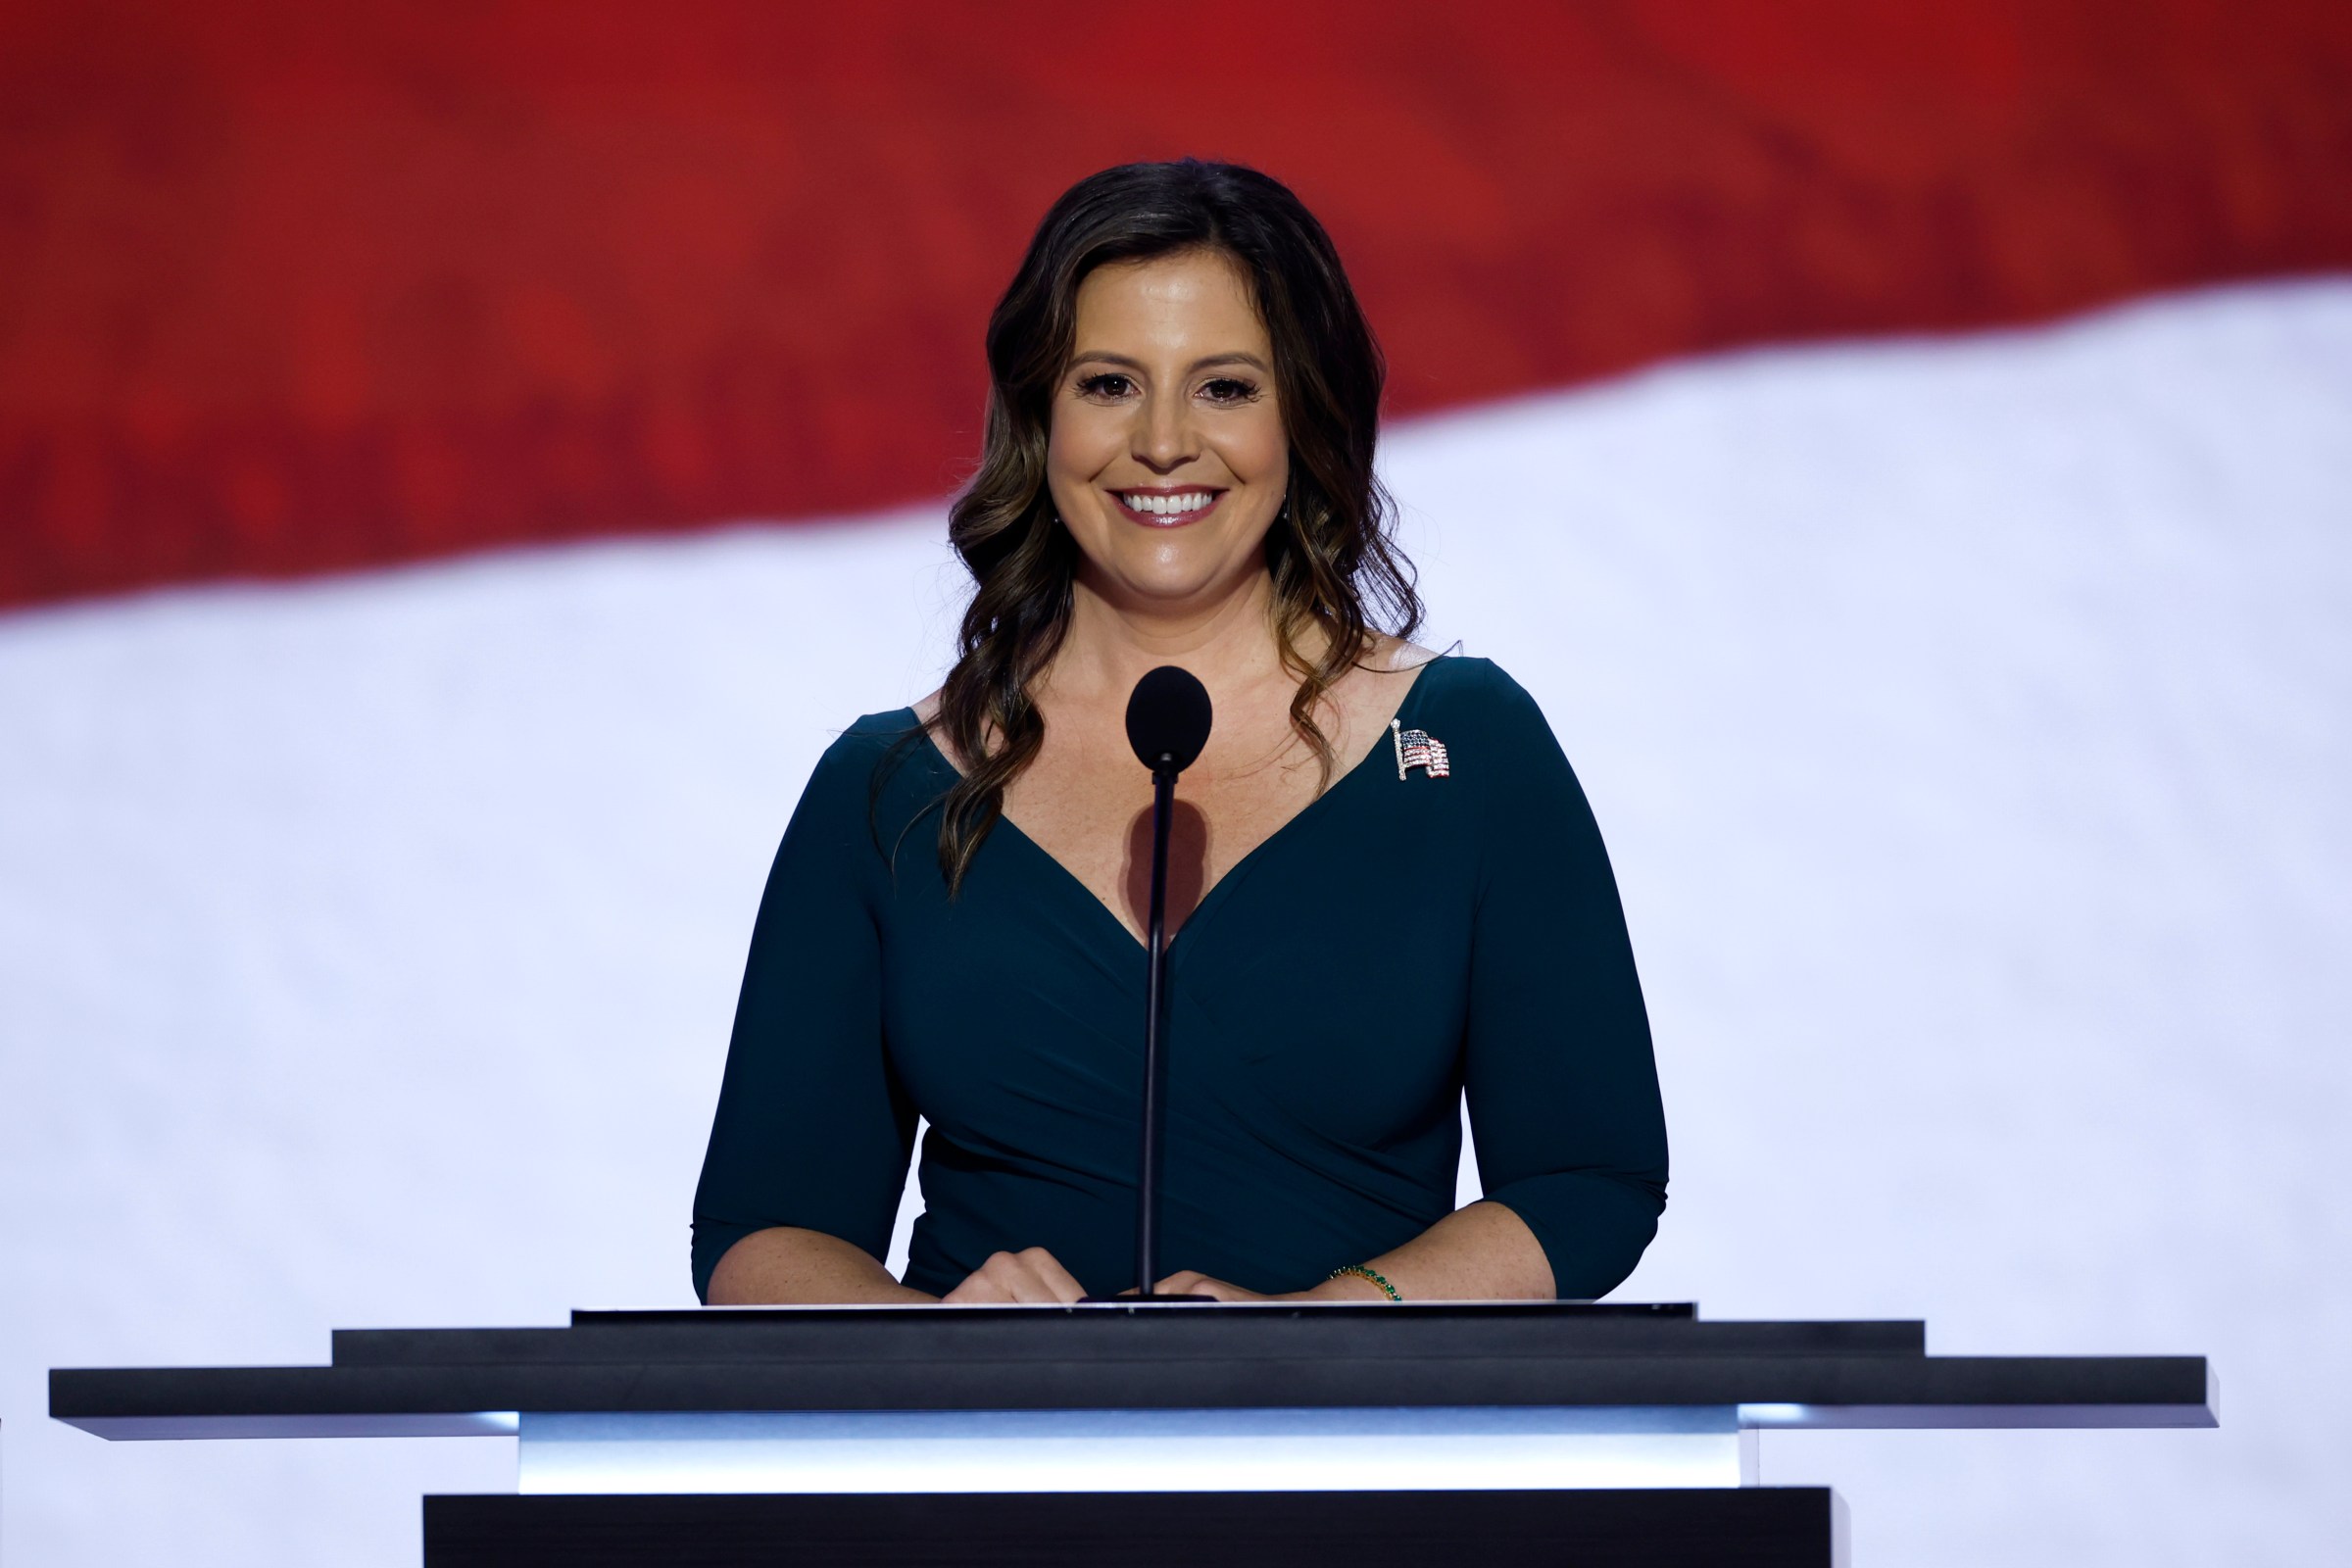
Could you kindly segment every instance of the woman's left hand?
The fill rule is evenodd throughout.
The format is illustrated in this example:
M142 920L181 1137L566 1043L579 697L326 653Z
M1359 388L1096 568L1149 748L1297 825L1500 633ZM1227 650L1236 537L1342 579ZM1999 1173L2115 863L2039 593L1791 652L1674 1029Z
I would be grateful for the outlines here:
M1327 1299L1325 1293L1313 1290L1278 1295L1259 1294L1195 1271L1180 1271L1156 1283L1153 1289L1155 1295L1187 1295L1209 1296L1220 1301L1237 1302L1255 1302Z
M1209 1296L1221 1301L1263 1301L1277 1298L1251 1292L1198 1272L1187 1270L1173 1274L1157 1282L1153 1288L1154 1295L1187 1295Z

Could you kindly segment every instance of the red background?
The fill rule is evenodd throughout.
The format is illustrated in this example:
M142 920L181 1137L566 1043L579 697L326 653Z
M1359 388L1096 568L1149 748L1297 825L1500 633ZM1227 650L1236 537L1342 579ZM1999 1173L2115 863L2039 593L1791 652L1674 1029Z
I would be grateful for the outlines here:
M844 511L947 492L976 447L982 321L1042 208L1074 177L1115 161L1190 153L1253 162L1291 182L1335 230L1390 351L1398 413L1561 384L1674 354L1761 341L2027 320L2167 285L2352 265L2352 5L2203 0L1633 0L1544 8L1194 3L1185 7L524 3L85 1L0 9L0 605L196 578L340 568L506 542Z

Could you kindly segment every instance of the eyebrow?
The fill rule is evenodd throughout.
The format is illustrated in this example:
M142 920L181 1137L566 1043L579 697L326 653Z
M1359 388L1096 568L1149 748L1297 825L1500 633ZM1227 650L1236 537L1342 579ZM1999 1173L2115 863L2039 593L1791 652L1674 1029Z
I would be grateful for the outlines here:
M1190 372L1216 366L1233 365L1247 366L1271 375L1271 368L1257 357L1247 353L1229 353L1203 357L1187 367ZM1139 370L1148 369L1142 361L1106 350L1077 354L1071 361L1072 367L1082 364L1095 363L1109 364Z

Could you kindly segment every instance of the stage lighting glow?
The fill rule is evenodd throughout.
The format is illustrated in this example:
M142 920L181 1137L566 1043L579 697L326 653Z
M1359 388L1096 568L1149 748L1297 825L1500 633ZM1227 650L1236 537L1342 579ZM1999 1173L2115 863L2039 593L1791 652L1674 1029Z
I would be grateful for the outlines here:
M1642 1408L1170 1410L777 1413L525 1414L521 1424L519 1490L525 1494L1460 1490L1740 1486L1747 1474L1736 1410L1728 1406Z
M1812 1407L1801 1403L1757 1402L1740 1404L1738 1408L1739 1423L1744 1428L1800 1427L1820 1424Z

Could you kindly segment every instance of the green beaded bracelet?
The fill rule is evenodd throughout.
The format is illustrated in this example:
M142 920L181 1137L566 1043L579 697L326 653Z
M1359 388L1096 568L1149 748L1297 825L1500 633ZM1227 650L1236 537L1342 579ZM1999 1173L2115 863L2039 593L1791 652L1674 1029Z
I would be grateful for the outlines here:
M1401 1303L1402 1298L1393 1285L1378 1272L1362 1264L1348 1264L1333 1270L1327 1278L1336 1279L1349 1275L1359 1276L1373 1283L1394 1302Z

